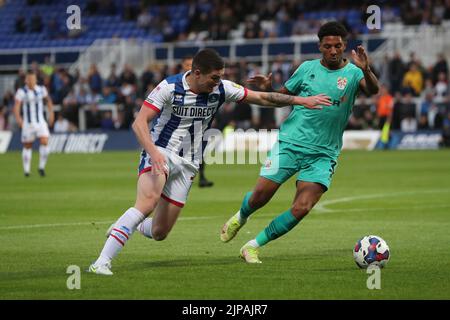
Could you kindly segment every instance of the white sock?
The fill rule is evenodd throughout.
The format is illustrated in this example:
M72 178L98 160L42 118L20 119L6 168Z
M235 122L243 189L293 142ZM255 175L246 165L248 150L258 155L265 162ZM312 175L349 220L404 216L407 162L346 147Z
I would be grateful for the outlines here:
M147 218L143 221L137 226L137 230L144 236L151 239L153 238L152 235L152 224L153 218Z
M250 240L250 241L246 243L249 245L256 248L258 248L261 246L257 243L256 239L252 239L254 240Z
M95 265L102 265L108 263L118 254L129 238L136 229L136 227L146 218L137 208L130 208L118 219L113 228L110 235L107 240L99 257L95 263Z
M30 148L24 148L23 147L22 152L23 168L25 173L30 173L31 164L32 154L32 149Z
M48 158L49 152L49 146L47 145L40 145L39 150L40 157L39 164L39 169L45 169L45 166Z

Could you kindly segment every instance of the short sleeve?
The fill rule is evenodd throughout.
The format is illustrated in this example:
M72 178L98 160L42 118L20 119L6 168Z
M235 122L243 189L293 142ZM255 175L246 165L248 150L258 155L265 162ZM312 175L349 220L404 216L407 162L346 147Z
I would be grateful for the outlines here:
M356 80L356 84L359 86L360 81L364 78L364 74L362 70L358 67L356 67L355 74L356 72L356 77L355 75Z
M166 80L161 81L156 88L152 90L145 100L143 105L152 109L159 113L162 110L164 106L171 103L171 91L172 93L171 87Z
M360 81L364 78L364 74L362 70L358 67L356 66L355 65L354 70L355 68L353 80L354 78L354 85L353 83L354 88L354 92L355 96L357 96L360 90Z
M308 62L304 62L298 67L294 73L286 82L284 86L285 86L288 91L294 94L298 95L300 92L301 84L302 86L304 76Z
M19 89L18 89L15 95L15 99L19 101L23 101L25 97L25 93L23 89L21 88Z
M225 97L225 101L230 102L240 102L245 99L248 93L248 89L238 84L228 80L222 80L223 86L224 84Z

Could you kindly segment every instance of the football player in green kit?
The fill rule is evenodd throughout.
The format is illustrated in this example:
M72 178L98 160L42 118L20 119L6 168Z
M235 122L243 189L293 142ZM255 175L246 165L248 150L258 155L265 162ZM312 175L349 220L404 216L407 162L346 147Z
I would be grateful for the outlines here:
M222 228L220 237L223 242L229 242L247 221L249 216L268 202L282 184L294 175L297 175L296 193L291 206L277 217L253 239L246 243L240 250L240 256L248 263L260 263L258 248L290 231L307 215L330 185L341 149L343 133L348 121L356 97L360 90L369 95L378 93L378 79L369 67L368 57L363 47L359 45L352 53L353 63L343 57L346 47L347 31L343 25L337 22L329 22L320 27L318 34L319 40L319 48L323 58L302 63L291 77L278 92L305 97L323 93L331 98L332 105L320 110L312 110L296 104L289 116L281 126L278 141L269 153L253 192L249 192L245 195L240 210L228 220ZM248 81L266 90L271 88L271 80L270 76L255 76Z

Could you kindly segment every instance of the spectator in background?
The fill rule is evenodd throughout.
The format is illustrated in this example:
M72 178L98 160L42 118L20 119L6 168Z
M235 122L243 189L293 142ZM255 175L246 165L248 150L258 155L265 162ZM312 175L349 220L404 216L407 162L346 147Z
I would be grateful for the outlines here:
M435 93L436 98L443 98L449 94L449 85L448 83L446 74L444 72L440 72L438 75L438 78L435 87Z
M97 14L102 15L115 15L117 10L116 9L115 1L111 0L98 0L98 5Z
M123 6L123 19L126 21L136 21L137 17L139 13L139 8L135 5L132 3L130 3L131 1L126 0L124 5Z
M110 67L110 72L106 80L105 81L105 86L110 87L111 87L113 91L117 94L120 86L120 81L117 75L116 70L116 64L114 63L112 63Z
M14 90L17 91L17 90L25 85L25 73L23 69L22 68L18 70L17 78L15 79L14 86Z
M102 85L102 79L100 74L95 64L91 64L88 75L88 79L89 87L93 94L97 94L101 93Z
M104 86L102 92L102 97L100 101L98 102L101 104L113 104L117 102L117 96L111 88L112 87Z
M389 68L389 59L388 55L385 55L383 59L377 64L376 69L378 72L379 81L386 86L388 90L391 88L391 76Z
M402 84L404 88L409 89L411 89L413 93L415 96L419 96L423 88L423 82L424 84L423 76L419 69L417 64L413 62L410 66L409 70L404 75Z
M418 130L428 130L429 128L427 115L423 114L422 113L419 117L418 128Z
M59 112L57 116L57 119L54 124L54 129L53 129L55 133L66 133L70 131L70 124L68 120L64 118L64 117L62 112Z
M103 112L101 117L100 126L102 130L114 130L115 128L115 124L112 116L112 112L108 110L108 111Z
M394 94L400 91L404 74L404 70L405 68L399 52L395 52L393 59L390 61L389 66L389 71L391 82L391 92Z
M134 114L138 106L142 105L142 103L138 104L138 99L135 101L131 96L127 96L126 98L125 96L125 102L120 106L120 110L122 114L122 120L120 125L120 129L130 129L131 125L134 120Z
M412 98L413 98L412 93L408 92L404 95L399 107L398 105L399 110L400 130L407 132L411 132L411 130L417 130L416 115L416 106Z
M441 147L450 147L450 112L447 112L446 117L443 122L442 131Z
M394 99L392 95L390 94L386 85L382 84L380 87L380 92L377 98L376 99L377 113L378 121L378 129L382 129L386 121L391 114L392 114L394 106Z
M277 36L280 37L289 37L292 33L293 26L293 22L290 16L290 14L288 10L287 5L283 5L278 11L276 15L277 25Z
M433 67L432 72L432 79L435 84L438 80L438 78L440 73L444 73L447 79L448 79L449 74L449 70L447 62L444 54L440 53L437 57L437 61Z
M247 103L240 103L235 106L233 114L233 119L235 123L235 128L246 130L252 127L252 110L251 106Z
M16 17L15 25L15 29L16 33L25 33L27 28L26 23L26 22L25 18L23 14L20 15Z
M80 104L73 88L72 88L63 100L62 105L62 112L60 113L64 113L65 118L66 118L72 123L73 123L78 126L78 112Z
M409 115L408 116L401 120L401 131L406 133L407 132L411 133L412 132L416 132L418 127L417 122L415 118Z
M60 39L65 37L65 33L61 30L56 19L55 18L51 18L48 22L47 27L47 38L51 40L56 39Z
M50 56L46 56L45 59L44 63L41 65L40 69L44 76L51 76L53 73L55 69L53 65L50 60Z
M131 95L133 96L136 94L137 90L137 78L132 68L129 64L125 64L122 72L119 78L120 84L120 92L122 96L126 97Z
M7 111L6 106L2 105L0 105L0 131L8 130L7 129Z
M43 28L42 18L37 12L35 13L34 13L31 19L30 30L30 31L34 33L38 33L42 32Z
M152 21L152 17L149 12L148 9L149 8L143 7L137 19L137 23L138 27L143 29L147 31L150 29Z
M423 90L421 94L421 97L426 97L424 96L430 95L433 97L434 97L436 93L434 84L433 83L432 79L428 78L425 81L425 85Z

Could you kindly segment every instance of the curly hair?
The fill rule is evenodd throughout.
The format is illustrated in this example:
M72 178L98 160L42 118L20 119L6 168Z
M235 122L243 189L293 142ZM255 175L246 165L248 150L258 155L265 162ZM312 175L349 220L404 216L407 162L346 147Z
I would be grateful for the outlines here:
M332 22L328 22L321 26L318 32L318 36L320 41L322 41L323 37L328 36L341 36L342 39L345 40L348 34L348 32L344 25L342 23L335 21L330 21Z

